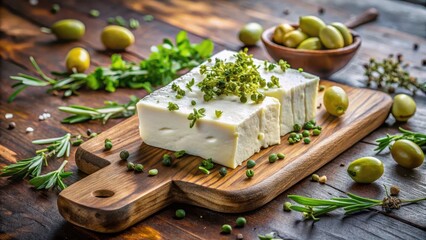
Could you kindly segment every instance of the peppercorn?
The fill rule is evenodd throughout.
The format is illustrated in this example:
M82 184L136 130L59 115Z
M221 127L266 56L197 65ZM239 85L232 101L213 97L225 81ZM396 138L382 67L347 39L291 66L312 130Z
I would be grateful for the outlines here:
M134 170L138 172L142 172L144 168L145 167L141 164L137 164L134 166Z
M124 151L121 151L119 155L122 161L123 160L127 160L129 156L129 152L126 150L122 150Z
M284 159L286 155L282 153L278 153L277 156L279 159Z
M272 163L277 162L275 161L279 159L278 158L277 154L273 153L274 154L269 155L269 162Z
M414 43L413 46L413 50L416 51L418 50L419 46L417 43Z
M227 175L227 169L225 167L221 167L223 168L220 168L219 173L222 177Z
M283 205L283 210L288 212L292 210L289 208L293 205L289 202L285 202Z
M182 209L177 209L179 210L176 210L175 214L176 218L181 219L182 219L186 216L186 212Z
M246 170L246 175L248 178L252 178L254 175L254 171L250 169L248 170Z
M253 168L256 164L257 163L253 160L248 160L247 163L247 168Z
M222 233L229 234L232 232L232 227L228 224L224 224L221 229L222 231Z
M244 227L247 222L245 218L243 217L238 217L236 220L236 226L239 227Z
M109 150L113 147L112 143L110 139L105 139L104 148L105 150Z
M14 122L10 122L8 125L8 129L11 130L15 128L16 127L16 123Z
M318 10L319 15L323 15L325 13L325 9L323 7L319 7Z
M393 196L397 196L399 194L400 190L397 186L391 186L390 189L390 195Z

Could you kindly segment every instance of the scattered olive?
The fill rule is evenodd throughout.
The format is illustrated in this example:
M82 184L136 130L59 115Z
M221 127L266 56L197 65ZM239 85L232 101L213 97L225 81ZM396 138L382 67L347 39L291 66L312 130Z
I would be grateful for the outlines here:
M125 49L134 43L135 39L133 34L126 28L120 26L112 25L111 25L104 28L101 34L101 40L103 44L107 49L120 51Z
M371 183L375 181L381 177L383 175L384 171L384 166L382 162L378 159L373 157L364 157L353 161L348 167L347 171L349 175L355 182L362 183Z
M299 20L299 26L302 31L312 37L318 37L320 33L321 30L325 27L326 27L325 23L319 18L315 16L301 16Z
M423 163L425 156L421 148L415 143L409 140L403 139L402 139L395 141L395 142L391 147L391 154L394 160L400 165L405 168L411 169L419 167Z
M182 209L177 209L179 210L176 210L175 214L176 218L181 219L182 219L186 216L186 212Z
M333 86L326 89L323 98L323 102L326 109L329 114L336 116L340 116L344 114L347 109L349 104L349 100L347 95L345 91L340 87L336 86Z
M253 22L245 25L240 31L238 35L239 39L243 44L247 46L251 46L256 45L256 44L259 40L263 31L263 27L260 24Z
M60 20L54 23L51 27L51 32L56 36L58 40L77 40L81 38L85 33L85 26L81 21L74 19L63 19L65 20Z
M392 114L397 121L405 122L407 121L415 114L416 110L416 102L409 96L405 94L399 94L394 97L394 101L392 107Z
M68 72L77 72L81 73L85 71L89 68L90 64L90 56L88 52L88 51L83 48L79 47L78 47L71 49L68 53L65 60L66 64L66 69L67 67Z
M236 220L236 226L239 227L244 227L246 225L247 221L244 217L238 217Z

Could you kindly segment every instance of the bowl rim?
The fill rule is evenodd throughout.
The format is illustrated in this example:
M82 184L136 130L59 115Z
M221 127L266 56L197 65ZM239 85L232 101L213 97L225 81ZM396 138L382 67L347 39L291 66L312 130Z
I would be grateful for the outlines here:
M276 26L274 26L267 29L263 32L261 37L262 41L266 47L268 47L267 45L272 46L270 47L278 48L285 51L292 52L300 54L320 55L325 54L342 54L354 51L361 45L361 38L359 34L355 31L351 29L349 29L354 39L353 43L349 45L342 48L336 49L315 50L301 49L285 47L285 46L276 43L272 40L272 36L274 29L275 31ZM296 24L291 24L294 28L294 26L298 27L298 25Z

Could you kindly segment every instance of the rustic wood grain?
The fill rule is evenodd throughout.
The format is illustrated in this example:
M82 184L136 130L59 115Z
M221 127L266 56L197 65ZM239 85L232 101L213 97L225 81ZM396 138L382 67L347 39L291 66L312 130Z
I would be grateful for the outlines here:
M197 167L202 160L197 157L189 156L176 160L173 168L161 166L161 156L168 151L146 145L139 139L138 120L135 116L104 132L94 139L80 146L76 154L76 163L83 172L93 174L62 191L58 200L59 209L64 218L77 225L99 232L114 232L121 231L175 201L189 203L222 212L242 212L255 209L270 201L285 190L328 162L383 123L393 101L388 95L370 90L357 89L341 85L346 91L351 102L346 114L340 118L330 116L322 107L317 114L317 123L323 127L320 137L313 137L311 145L299 144L292 146L288 145L286 136L282 137L281 144L263 150L251 157L257 162L254 179L246 179L244 165L234 169L230 169L227 176L221 178L218 173L218 167L208 175L202 174ZM152 168L159 168L159 175L151 178L146 174L128 173L127 162L119 160L119 152L124 149L128 150L131 156L130 161L144 164L146 171ZM288 157L271 165L268 160L269 153L285 153ZM115 149L104 151L104 141L107 137L112 140ZM322 81L325 86L335 85L330 82ZM322 105L322 91L317 99ZM97 168L105 168L96 172L92 173Z
M25 181L13 183L0 177L0 239L234 239L237 233L242 232L246 239L255 239L257 234L276 231L282 236L295 239L424 239L426 231L421 229L424 218L424 203L411 205L392 214L398 216L387 216L373 212L345 217L333 214L314 224L302 221L300 215L294 213L287 215L281 211L283 202L290 193L319 197L335 196L336 192L328 186L312 183L305 179L258 210L242 214L229 214L219 213L199 207L177 204L172 205L123 232L115 234L99 234L68 223L61 217L56 206L57 193L48 191L34 191ZM9 52L21 57L4 61L2 44L0 51L0 167L15 161L32 155L35 149L30 141L36 138L56 137L67 132L84 134L88 127L98 133L120 123L121 119L111 120L105 126L95 122L72 125L62 125L58 121L67 115L56 111L57 106L72 104L100 106L103 100L116 100L124 103L132 93L140 97L145 94L139 90L121 89L112 95L101 91L83 91L80 96L64 100L45 94L43 89L30 88L11 104L6 103L7 96L11 93L9 76L21 72L33 74L33 69L27 70L29 53L33 54L46 72L62 68L63 51L54 44L52 36L40 34L38 30L39 26L47 26L64 15L50 16L49 10L53 1L39 1L39 6L29 6L28 1L1 1L0 6L12 11L18 18L10 18L1 11L0 16L0 41L8 41ZM405 59L412 65L409 69L412 74L424 80L426 68L420 65L426 53L424 23L426 19L425 8L396 1L379 1L309 0L280 2L282 1L225 1L227 5L215 4L206 5L210 13L235 24L242 26L245 22L263 20L264 26L270 26L281 20L295 22L300 15L316 14L321 5L326 11L321 17L328 21L342 21L373 6L382 14L377 21L357 29L363 38L363 45L360 52L346 68L333 76L331 80L342 82L354 86L362 86L362 64L371 57L381 58L391 53L403 53ZM147 10L124 9L131 5L117 1L80 1L60 1L61 13L67 12L67 17L83 19L87 25L101 29L108 16L133 14L140 19L142 15L134 13L152 14L161 25L141 24L142 32L136 34L136 39L144 39L147 44L122 54L137 61L148 52L150 44L157 44L163 37L170 36L166 31L175 33L181 28L189 30L190 36L193 40L207 37L214 38L231 49L236 50L241 46L236 37L237 28L231 28L218 24L214 28L195 11L188 20L171 27L167 22L178 15L164 15L161 7ZM417 182L418 176L426 176L424 166L413 172L396 167L398 178L394 179L394 172L387 167L382 182L395 183L403 189L402 197L412 197L417 192L414 188L424 189L425 182ZM93 61L102 65L108 63L108 53L102 50L94 31L88 31L81 43L91 52ZM415 97L418 107L415 117L402 126L419 131L425 131L426 112L424 95L420 94ZM339 156L326 167L335 163L352 161L353 156L372 155L370 144L358 144ZM232 224L239 215L247 216L249 223L247 227L234 230L232 235L220 235L220 225L227 223ZM386 123L367 137L366 143L389 132L396 132L399 124L395 124L390 116ZM329 175L329 185L341 187L340 192L346 191L351 187L338 184L334 181L349 180L344 170L333 172L334 176L330 176L328 167L323 174ZM76 168L73 152L66 169L75 173L64 181L70 185L86 176ZM359 187L353 191L371 196L379 196L382 189L373 187ZM14 113L13 121L17 122L17 128L11 131L6 129L9 121L3 117L6 112ZM49 121L38 122L37 117L45 108L54 116ZM101 11L101 19L83 18L92 7ZM188 217L182 220L173 219L176 208L185 208ZM260 45L249 49L258 58L268 58ZM60 161L51 161L44 171L54 170L60 165ZM36 126L34 134L25 134L26 126ZM411 48L416 42L420 47L416 52ZM63 44L63 49L71 49L72 44ZM291 12L287 16L282 13L286 8ZM175 10L185 15L185 8ZM217 15L222 11L227 11L227 15ZM193 29L194 24L203 28ZM388 163L389 155L384 159L380 158ZM93 39L92 45L86 38ZM201 38L192 38L197 35Z

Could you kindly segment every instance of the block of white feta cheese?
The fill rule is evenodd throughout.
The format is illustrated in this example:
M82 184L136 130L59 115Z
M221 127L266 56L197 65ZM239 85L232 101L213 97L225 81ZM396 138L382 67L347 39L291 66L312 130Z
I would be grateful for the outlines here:
M294 124L298 124L302 125L306 122L316 118L316 102L318 90L319 77L293 69L287 69L284 73L277 64L273 70L265 70L263 60L253 59L255 64L259 66L258 70L262 78L269 82L272 76L278 77L280 87L275 87L263 89L259 89L267 96L273 97L279 100L281 104L280 119L280 130L282 136L292 131ZM213 59L220 59L226 61L234 61L236 52L225 50L211 57Z
M267 96L262 103L256 104L252 102L241 103L237 97L228 96L206 102L203 99L203 94L195 84L203 78L197 67L190 72L166 86L155 91L138 102L137 106L140 134L144 142L149 145L174 151L184 150L189 154L206 158L212 158L214 162L232 168L236 167L262 148L280 143L280 126L279 122L280 112L280 104L277 99ZM194 108L198 110L204 107L206 115L197 120L194 126L190 128L191 121L187 119L189 114L194 112ZM172 88L173 83L186 92L184 97L177 99L176 93ZM186 84L194 78L195 83L191 88L192 92L186 88ZM168 108L169 103L175 104L180 108L171 112ZM222 115L218 118L215 111L222 111Z

